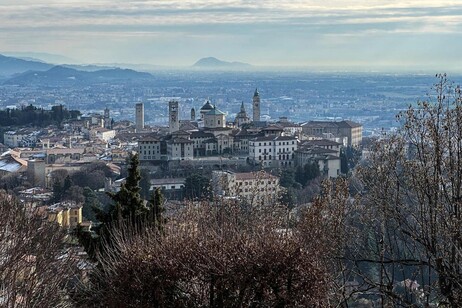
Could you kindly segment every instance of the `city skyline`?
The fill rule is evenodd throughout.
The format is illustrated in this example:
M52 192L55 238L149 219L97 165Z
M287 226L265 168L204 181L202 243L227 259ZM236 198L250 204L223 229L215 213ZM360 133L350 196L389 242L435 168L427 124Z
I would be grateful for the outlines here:
M63 55L78 63L138 63L178 67L191 65L200 58L211 56L228 61L241 61L257 66L320 67L356 70L393 69L461 71L462 67L458 62L458 52L462 30L462 5L455 1L385 1L381 0L367 1L292 1L285 3L273 1L61 1L4 0L0 5L0 52L43 52Z

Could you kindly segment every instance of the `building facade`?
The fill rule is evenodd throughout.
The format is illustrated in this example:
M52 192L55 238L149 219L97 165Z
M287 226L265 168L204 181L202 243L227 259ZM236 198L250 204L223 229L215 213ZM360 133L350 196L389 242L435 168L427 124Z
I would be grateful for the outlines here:
M229 171L212 171L212 187L215 194L224 197L236 198L252 205L267 205L278 201L281 189L279 185L279 177L270 174L264 171L254 172L249 172L237 173Z
M327 134L331 134L336 137L347 137L347 146L359 146L362 141L362 125L351 121L346 120L338 122L324 121L311 121L304 124L302 126L303 133L310 136L321 137L325 136Z
M291 136L279 136L275 137L271 136L267 136L263 137L259 137L249 140L249 161L254 164L260 164L263 168L278 167L290 167L294 166L294 153L298 147L298 142L296 138Z
M161 143L159 139L152 137L147 137L140 139L138 142L138 153L139 159L140 161L161 160Z

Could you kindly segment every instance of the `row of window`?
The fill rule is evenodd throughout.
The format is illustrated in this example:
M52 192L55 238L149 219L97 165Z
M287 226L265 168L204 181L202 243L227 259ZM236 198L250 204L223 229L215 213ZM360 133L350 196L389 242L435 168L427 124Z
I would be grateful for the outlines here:
M294 145L295 143L295 141L290 141L292 142L286 141L288 142L284 142L278 141L280 142L275 142L274 146L275 145L290 145L290 144ZM268 142L268 146L272 146L273 144L273 142ZM258 142L258 146L262 146L262 142ZM266 146L267 144L267 142L263 142L263 146ZM255 144L254 142L253 144Z
M272 187L268 188L260 188L259 192L260 191L262 192L265 191L276 191L276 188L275 187L271 188ZM243 191L243 189L239 189L239 193L246 192L250 192L259 191L254 189L249 189L245 188Z

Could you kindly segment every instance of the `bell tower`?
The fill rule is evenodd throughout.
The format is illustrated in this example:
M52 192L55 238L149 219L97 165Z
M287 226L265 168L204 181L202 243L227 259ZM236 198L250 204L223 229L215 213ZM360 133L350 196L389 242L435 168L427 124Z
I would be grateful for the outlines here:
M178 107L179 105L178 101L170 101L169 104L169 132L171 133L175 132L179 130L179 111Z
M260 121L260 107L261 109L260 102L260 98L259 94L258 89L255 89L254 95L253 98L253 121L256 122Z

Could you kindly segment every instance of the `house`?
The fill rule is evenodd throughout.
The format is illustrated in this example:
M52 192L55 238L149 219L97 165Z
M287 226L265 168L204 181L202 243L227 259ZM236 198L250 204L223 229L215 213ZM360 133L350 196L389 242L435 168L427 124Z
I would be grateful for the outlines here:
M77 203L72 201L63 201L49 206L47 209L47 218L49 222L56 222L60 226L64 228L74 228L78 226L82 221L82 204Z

